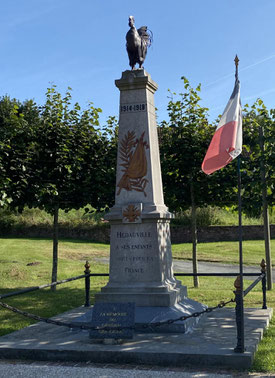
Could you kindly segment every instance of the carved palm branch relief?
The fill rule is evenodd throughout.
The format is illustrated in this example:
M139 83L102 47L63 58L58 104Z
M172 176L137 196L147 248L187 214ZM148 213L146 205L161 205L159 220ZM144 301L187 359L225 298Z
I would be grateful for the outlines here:
M144 136L145 132L143 132L140 138L136 138L135 131L129 131L123 138L119 150L119 158L122 163L119 164L122 168L123 175L118 184L119 189L116 195L119 195L122 189L129 191L135 190L136 191L143 192L145 197L147 196L145 189L148 181L145 177L147 173L147 161L145 149L149 149L148 143L144 140Z

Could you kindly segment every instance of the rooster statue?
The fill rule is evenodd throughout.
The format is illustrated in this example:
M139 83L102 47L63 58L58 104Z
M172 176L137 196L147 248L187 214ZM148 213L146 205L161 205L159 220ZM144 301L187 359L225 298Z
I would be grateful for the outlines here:
M143 26L138 29L137 30L134 24L134 17L129 15L129 23L130 29L126 35L126 48L128 53L129 59L129 64L133 71L135 64L139 64L139 68L141 68L146 56L147 52L147 48L151 45L152 41L152 33L149 31L147 31L147 26Z

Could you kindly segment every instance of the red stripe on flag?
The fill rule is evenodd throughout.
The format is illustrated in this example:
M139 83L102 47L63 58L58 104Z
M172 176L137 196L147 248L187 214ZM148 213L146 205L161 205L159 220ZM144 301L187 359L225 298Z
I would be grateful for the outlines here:
M227 165L233 158L228 154L235 149L237 129L238 124L237 121L232 121L227 123L218 129L215 133L212 139L202 164L202 169L206 174L210 174L223 167Z

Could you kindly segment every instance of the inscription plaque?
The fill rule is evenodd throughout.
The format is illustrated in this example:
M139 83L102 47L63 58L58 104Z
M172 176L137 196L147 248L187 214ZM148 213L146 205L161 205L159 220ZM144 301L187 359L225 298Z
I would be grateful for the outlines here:
M129 339L133 338L134 329L124 328L122 327L133 327L135 322L135 303L95 303L93 310L92 319L92 326L94 326L102 328L106 327L109 329L90 330L90 337L97 339L107 339L111 338L118 339Z

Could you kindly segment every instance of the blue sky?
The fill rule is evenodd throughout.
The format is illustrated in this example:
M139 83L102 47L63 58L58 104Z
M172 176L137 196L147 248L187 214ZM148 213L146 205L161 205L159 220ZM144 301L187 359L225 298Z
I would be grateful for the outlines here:
M0 37L1 57L0 68L0 96L7 94L21 100L33 98L38 104L44 103L46 90L53 82L62 94L68 86L73 87L73 102L78 102L85 108L90 100L103 110L102 122L110 115L118 115L119 92L113 81L121 77L121 72L129 68L127 54L125 48L125 36L128 30L128 15L134 15L137 27L147 25L154 35L153 45L149 50L144 66L159 86L155 99L159 120L167 118L168 88L176 92L184 91L181 76L186 76L190 81L192 86L202 83L202 104L209 108L210 119L214 120L223 110L233 89L234 81L234 59L236 52L240 58L239 72L242 102L251 104L260 96L268 108L275 107L275 25L274 21L275 7L275 0L149 0L145 1L115 0L0 0L1 9L0 18Z

